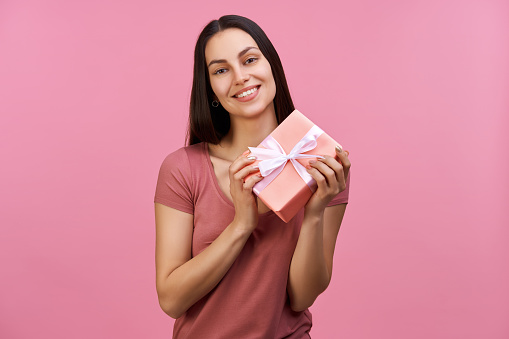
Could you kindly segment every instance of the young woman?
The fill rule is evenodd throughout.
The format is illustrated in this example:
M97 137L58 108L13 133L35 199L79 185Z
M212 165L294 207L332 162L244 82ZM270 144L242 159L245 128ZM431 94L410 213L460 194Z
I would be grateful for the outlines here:
M348 199L350 161L346 152L337 147L335 158L328 156L309 165L308 171L318 184L318 188L306 205L289 223L285 223L251 192L254 184L262 179L253 163L255 158L249 155L248 146L256 146L282 122L294 109L280 60L272 44L259 26L247 18L230 15L211 22L201 32L195 48L194 75L191 97L188 145L168 155L161 165L155 196L156 238L156 284L160 307L175 320L173 338L308 338L312 322L308 308L327 287L331 279L334 247Z

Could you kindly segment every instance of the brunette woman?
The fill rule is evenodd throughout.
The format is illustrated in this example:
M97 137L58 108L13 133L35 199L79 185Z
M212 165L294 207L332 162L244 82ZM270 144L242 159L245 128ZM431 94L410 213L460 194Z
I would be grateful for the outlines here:
M188 145L168 155L161 165L155 196L156 238L156 283L160 306L170 316L176 319L173 338L308 338L312 323L309 308L320 293L326 289L331 279L334 248L348 199L350 161L347 152L337 148L335 158L328 156L309 165L308 172L317 182L318 188L304 208L286 224L252 193L252 187L263 178L258 174L245 178L250 174L257 173L253 157L247 152L248 146L256 146L268 135L294 110L281 62L272 44L259 26L247 18L230 15L210 22L202 31L196 44L189 120Z

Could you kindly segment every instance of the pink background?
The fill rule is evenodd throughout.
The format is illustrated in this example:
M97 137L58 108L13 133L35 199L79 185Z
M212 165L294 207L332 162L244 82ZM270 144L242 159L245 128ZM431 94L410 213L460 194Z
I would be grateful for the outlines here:
M295 1L262 1L248 2L212 1L174 5L169 1L131 1L1 0L0 5L0 270L0 338L170 338L173 321L159 309L155 289L153 196L159 167L165 155L183 145L192 77L193 48L199 31L210 20L231 12L252 18L264 29L276 47L283 62L296 107L349 149L353 165L350 201L338 240L332 284L311 309L314 315L313 338L383 339L388 338L481 338L500 339L509 337L509 213L508 144L509 120L509 2L486 0L454 1L310 1L297 5Z

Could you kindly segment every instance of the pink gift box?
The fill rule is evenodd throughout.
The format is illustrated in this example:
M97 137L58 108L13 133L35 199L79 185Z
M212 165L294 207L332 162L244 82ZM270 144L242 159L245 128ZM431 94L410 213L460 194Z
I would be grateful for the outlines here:
M301 113L295 110L266 138L256 148L250 147L251 155L258 156L254 164L260 166L260 173L272 171L253 187L253 191L259 198L285 222L289 222L308 201L316 189L316 183L307 172L305 168L309 161L317 158L316 156L325 155L336 156L335 146L339 144Z

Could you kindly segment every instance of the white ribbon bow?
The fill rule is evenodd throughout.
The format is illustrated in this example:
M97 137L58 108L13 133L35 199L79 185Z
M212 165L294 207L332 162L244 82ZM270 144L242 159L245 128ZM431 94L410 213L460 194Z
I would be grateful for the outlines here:
M282 172L287 161L291 161L295 169L299 175L310 188L313 192L316 187L316 183L303 165L299 163L296 159L311 158L324 158L322 155L302 154L313 149L317 146L316 139L324 132L318 126L314 125L306 134L293 148L287 155L281 145L270 134L260 145L266 148L248 147L252 155L257 157L257 160L261 160L258 164L261 175L265 178L254 186L253 190L258 194L267 186Z

